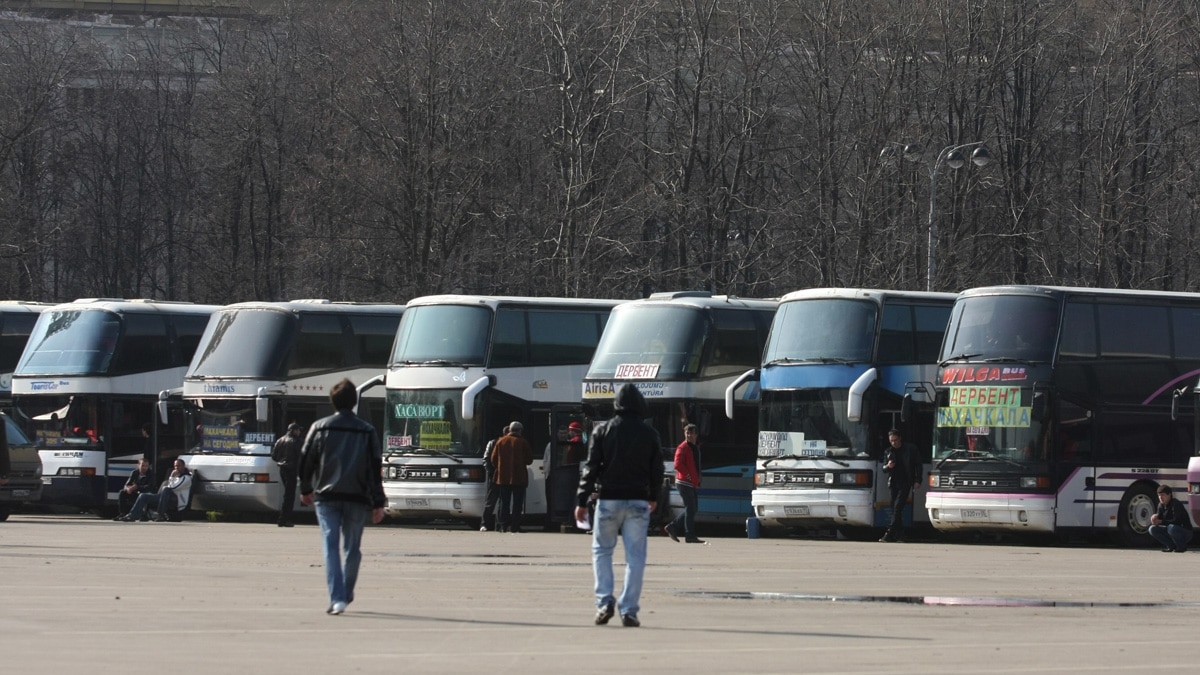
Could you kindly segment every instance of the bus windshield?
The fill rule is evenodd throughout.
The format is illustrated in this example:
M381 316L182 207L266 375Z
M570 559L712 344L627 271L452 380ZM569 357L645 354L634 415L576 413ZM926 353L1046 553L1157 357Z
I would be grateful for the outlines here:
M113 360L120 328L120 317L108 311L60 310L44 312L38 320L15 374L28 376L47 375L97 375L106 373Z
M197 356L189 377L217 377L235 374L245 378L281 379L285 376L291 338L296 322L292 314L271 310L220 310L209 323L201 342L204 348Z
M452 455L462 457L479 457L482 453L482 425L479 416L465 421L461 415L462 390L425 389L421 390L388 390L384 424L384 452Z
M264 454L263 445L270 446L275 439L273 433L259 433L253 399L218 399L211 398L197 400L196 414L198 423L194 428L186 430L187 446L193 452L227 454ZM269 454L269 447L265 452Z
M813 299L781 303L777 311L763 358L763 363L816 362L867 362L872 359L878 311L876 304L867 301L840 299Z
M867 445L865 425L850 422L847 418L848 389L822 389L816 390L782 391L764 391L760 411L760 428L776 430L803 437L795 439L791 446L802 440L813 456L867 457L872 451ZM778 451L766 451L760 443L760 457L778 457Z
M1054 353L1058 324L1058 303L1050 298L1026 295L986 295L961 298L956 304L947 331L940 358L942 362L963 359L982 362L999 361L1050 362Z
M933 459L935 463L945 460L979 460L996 462L998 471L1007 466L1015 470L1023 468L1032 463L1040 463L1046 460L1047 449L1043 441L1042 424L1033 421L1023 427L977 426L943 426L939 415L939 424L933 442Z
M486 307L459 305L430 305L412 307L406 310L401 320L391 361L394 364L416 365L427 364L483 365L486 357L492 312Z
M640 305L612 312L586 377L590 379L614 378L619 367L628 365L657 366L653 378L663 380L698 374L708 329L704 314L694 308Z

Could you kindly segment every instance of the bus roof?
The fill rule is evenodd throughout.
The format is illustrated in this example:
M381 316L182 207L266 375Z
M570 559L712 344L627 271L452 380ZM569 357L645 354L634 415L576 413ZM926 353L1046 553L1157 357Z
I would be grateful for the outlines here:
M98 309L121 313L146 313L153 312L176 313L211 313L221 307L217 305L205 305L188 302L145 299L83 298L67 303L58 304L43 308L43 311L59 311L89 309Z
M244 309L253 310L267 310L288 311L300 313L374 314L385 313L402 313L405 308L404 304L376 303L341 301L332 301L325 299L300 299L288 301L250 301L231 304L219 307L217 311L240 310Z
M780 304L792 301L819 298L864 299L878 301L888 298L904 298L920 300L954 300L958 295L954 293L921 291L878 289L850 288L811 288L791 292L784 295L779 299Z
M609 307L629 301L612 299L506 296L469 295L445 294L420 297L410 300L407 305L408 308L426 305L449 305L453 304L464 305L476 304L489 306L494 308L501 305L543 306L578 306Z
M730 308L775 310L779 300L775 298L742 298L737 296L723 295L713 295L707 292L684 291L676 292L653 293L647 298L631 301L622 306L635 306L655 304L686 305L701 308Z
M0 300L0 312L13 312L11 311L30 313L39 313L45 309L53 306L53 303L47 303L31 301L5 300Z
M1156 291L1142 290L1036 285L1000 285L996 286L980 287L964 290L958 297L971 297L991 295L1044 295L1048 296L1081 295L1099 297L1141 298L1146 299L1155 298L1200 301L1200 294L1171 291Z

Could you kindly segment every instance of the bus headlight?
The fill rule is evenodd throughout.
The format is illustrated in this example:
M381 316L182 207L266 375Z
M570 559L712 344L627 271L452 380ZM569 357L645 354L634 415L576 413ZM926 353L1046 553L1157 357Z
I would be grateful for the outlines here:
M1189 483L1188 490L1189 494L1200 494L1200 483Z
M846 485L863 487L871 485L871 473L863 471L861 472L840 472L835 474L834 484L844 486Z
M450 472L450 478L457 482L483 482L485 477L483 467L481 466L469 466L467 467L455 467Z
M1046 476L1026 476L1020 478L1019 484L1021 488L1032 489L1034 488L1039 489L1050 488L1050 479Z

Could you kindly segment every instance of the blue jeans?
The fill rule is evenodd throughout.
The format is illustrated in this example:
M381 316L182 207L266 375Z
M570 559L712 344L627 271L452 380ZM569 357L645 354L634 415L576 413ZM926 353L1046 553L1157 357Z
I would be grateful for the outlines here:
M650 510L647 500L610 500L602 499L597 502L593 532L593 561L595 581L595 593L597 608L614 605L613 553L619 533L623 541L625 554L625 573L623 589L620 598L615 602L621 616L637 615L647 555L647 532L650 521Z
M354 590L361 560L360 548L362 533L371 513L371 507L364 503L331 500L315 502L317 516L323 539L323 548L327 581L331 605L338 602L351 603L354 598ZM339 550L339 543L344 551L344 561Z
M141 493L137 498L128 515L131 520L136 520L153 515L153 517L162 518L166 517L166 513L175 506L174 491L170 488L165 487L157 493Z
M1157 525L1150 526L1148 532L1165 547L1181 551L1185 550L1193 536L1193 530L1176 525L1172 524L1167 526Z
M677 484L677 488L684 505L684 511L675 518L669 525L672 531L677 534L682 530L686 538L696 538L695 520L698 509L698 489L692 486L683 484Z

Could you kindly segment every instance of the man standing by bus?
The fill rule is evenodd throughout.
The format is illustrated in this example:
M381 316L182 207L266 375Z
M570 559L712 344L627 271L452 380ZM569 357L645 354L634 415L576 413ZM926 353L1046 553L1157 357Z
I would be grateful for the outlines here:
M614 615L614 608L619 609L624 627L639 627L639 602L647 553L647 533L663 477L663 464L660 439L656 431L642 420L646 413L645 399L633 383L624 383L614 397L615 416L596 428L589 442L589 453L577 491L575 517L580 523L588 518L587 504L593 492L598 493L592 543L596 606L595 625L605 625ZM625 574L623 590L619 599L614 599L612 560L618 532L624 544L625 556Z
M352 411L358 399L354 383L344 378L331 388L330 399L337 412L312 424L303 445L299 471L302 504L315 506L323 540L323 548L330 603L326 613L339 616L352 601L361 559L361 538L367 519L376 524L382 521L386 504L382 483L382 450L374 427ZM344 548L344 561L339 550Z
M698 510L698 492L701 482L699 463L699 433L697 424L687 423L684 430L685 439L676 449L674 457L674 466L676 473L676 486L684 505L684 511L672 521L663 527L663 532L673 540L677 542L681 528L687 543L706 543L697 536L695 523Z
M283 489L283 496L277 523L278 527L293 527L293 515L298 469L302 438L302 428L300 424L293 422L288 425L287 432L274 443L271 455L279 468L280 478Z
M499 511L496 522L499 530L514 533L520 533L526 491L529 480L527 468L533 461L532 447L523 437L523 423L514 420L508 427L508 433L495 443L488 458L494 464L495 480L499 494Z
M916 448L913 444L904 442L901 432L897 429L893 429L888 432L889 445L885 450L883 461L883 471L887 473L892 507L892 515L890 524L880 542L902 542L903 530L903 512L915 487L920 480L920 464Z

